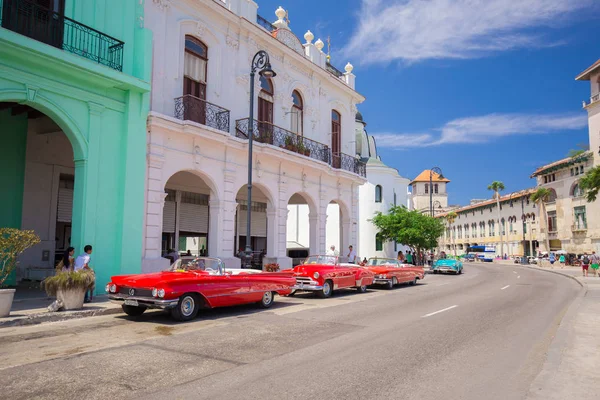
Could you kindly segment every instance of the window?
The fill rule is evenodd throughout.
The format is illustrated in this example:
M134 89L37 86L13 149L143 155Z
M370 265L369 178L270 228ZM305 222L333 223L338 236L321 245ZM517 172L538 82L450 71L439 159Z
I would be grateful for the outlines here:
M425 184L425 194L428 194L429 192L429 184Z
M580 167L580 174L583 174L584 172L584 167L582 164Z
M546 176L544 176L544 183L548 183L548 177Z
M574 227L577 229L587 229L586 207L584 206L579 206L574 208Z
M375 190L375 202L377 203L381 203L382 201L382 186L380 185L376 185Z
M291 112L291 131L299 135L303 135L303 102L302 98L300 94L297 90L294 90L292 94L293 104Z
M332 110L332 141L331 148L332 146L333 166L335 168L341 168L341 158L340 154L341 150L341 117L340 113L335 110Z
M184 95L191 95L206 101L207 68L208 62L208 53L207 46L203 43L195 38L190 36L185 36L185 43L184 68Z
M514 230L513 229L513 219L511 218L509 218L509 231L511 234Z
M258 106L258 116L257 120L259 123L259 130L270 129L269 125L273 123L273 101L274 89L273 85L272 80L263 76L260 76L260 81L261 89L259 93Z
M393 202L394 206L397 206L397 195L394 191L394 197L393 195L394 203Z
M434 187L434 193L437 194L438 194L438 184L435 184Z
M557 223L557 216L556 211L549 211L548 214L548 232L555 232L558 230Z
M379 234L377 234L375 240L375 250L378 251L383 251L383 243L381 239Z
M554 189L550 189L550 193L548 197L547 203L551 203L556 202L557 196L556 191Z
M501 235L506 235L505 225L505 220L503 219L501 219L501 228L500 226Z
M583 196L583 192L579 185L577 184L578 183L574 184L572 189L571 192L571 196L574 197L581 197Z
M572 167L570 170L571 176L574 176L574 170Z

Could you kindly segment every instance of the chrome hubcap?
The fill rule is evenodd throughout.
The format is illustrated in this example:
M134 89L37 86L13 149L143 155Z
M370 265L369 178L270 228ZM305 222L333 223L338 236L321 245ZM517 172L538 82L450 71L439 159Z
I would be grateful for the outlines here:
M265 292L263 296L263 303L266 304L270 304L272 302L273 298L272 292Z
M190 316L193 312L195 305L194 299L190 297L186 297L183 301L181 307L181 311L184 316Z
M330 286L329 282L325 282L323 288L324 295L325 294L329 294L331 289Z

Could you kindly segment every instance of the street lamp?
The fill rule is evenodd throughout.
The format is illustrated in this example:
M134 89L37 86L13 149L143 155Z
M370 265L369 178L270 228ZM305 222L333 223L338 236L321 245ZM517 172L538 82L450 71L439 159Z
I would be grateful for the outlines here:
M260 50L254 55L251 66L250 79L250 103L248 127L248 136L249 140L248 151L248 173L247 196L247 224L246 235L245 258L245 266L250 269L251 265L252 253L251 240L251 214L252 192L252 155L254 128L254 118L253 114L254 100L254 85L256 70L262 76L266 78L274 78L276 74L271 67L269 56L266 51Z
M434 167L430 169L429 180L430 205L430 216L434 217L433 204L433 180L432 182L434 172L439 175L439 179L444 179L442 172L442 170L438 167Z
M432 210L432 215L434 218L435 214L435 210L436 206L438 208L442 208L442 207L441 203L437 200L434 203L433 201L433 206L431 210Z

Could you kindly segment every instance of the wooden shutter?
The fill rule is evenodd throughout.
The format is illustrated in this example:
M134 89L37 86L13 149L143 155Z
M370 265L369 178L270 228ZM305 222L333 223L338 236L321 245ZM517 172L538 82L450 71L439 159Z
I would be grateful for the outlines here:
M57 215L57 221L70 223L72 220L73 196L73 189L59 188L58 196Z
M180 231L197 233L208 233L209 207L205 205L201 205L188 203L180 203L180 210L179 229Z
M163 227L162 231L166 233L174 233L175 231L176 207L176 203L173 201L165 201L163 212Z

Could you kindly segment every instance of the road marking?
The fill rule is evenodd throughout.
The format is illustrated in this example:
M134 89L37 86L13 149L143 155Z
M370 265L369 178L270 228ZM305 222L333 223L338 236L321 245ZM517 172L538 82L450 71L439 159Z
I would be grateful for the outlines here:
M430 313L423 316L421 317L424 318L429 317L439 313L441 313L452 309L458 307L458 305L454 305L452 306L451 306L441 310L439 310L435 312Z
M504 290L508 288L509 287L511 286L509 285L504 286L506 287L501 288L501 290Z
M450 283L448 282L446 283L444 283L436 285L434 285L438 287L441 286L447 285Z

